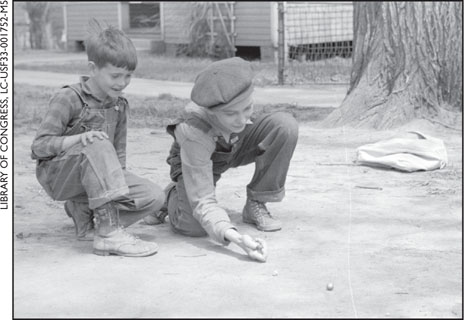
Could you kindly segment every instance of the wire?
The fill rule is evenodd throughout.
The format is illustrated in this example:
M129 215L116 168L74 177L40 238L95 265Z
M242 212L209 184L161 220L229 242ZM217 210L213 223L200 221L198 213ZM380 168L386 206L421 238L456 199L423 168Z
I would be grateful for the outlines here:
M351 277L351 263L350 259L351 253L351 231L352 209L352 199L350 170L350 166L346 166L347 170L348 181L349 199L349 220L348 243L348 279L351 301L354 313L356 318L358 318L357 311L354 299ZM342 125L342 130L344 143L345 157L345 162L348 163L348 154L346 146L345 128Z

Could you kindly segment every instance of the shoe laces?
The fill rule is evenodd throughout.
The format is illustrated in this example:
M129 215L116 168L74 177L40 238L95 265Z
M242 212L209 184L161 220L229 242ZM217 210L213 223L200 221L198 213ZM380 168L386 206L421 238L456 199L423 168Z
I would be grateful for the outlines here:
M253 211L257 216L262 216L260 217L267 216L272 217L270 213L264 203L252 200L250 200L250 204Z
M131 240L136 241L140 239L140 238L128 232L127 231L123 226L119 226L118 229L118 231L122 233L123 235Z

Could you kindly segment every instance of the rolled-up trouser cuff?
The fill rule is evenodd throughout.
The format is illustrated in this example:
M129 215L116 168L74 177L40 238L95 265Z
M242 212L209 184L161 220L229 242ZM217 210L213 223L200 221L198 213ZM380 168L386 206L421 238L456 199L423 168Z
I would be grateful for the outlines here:
M105 192L104 194L98 197L88 199L89 203L89 207L92 211L93 210L101 206L106 203L113 201L129 194L129 189L127 186L118 189Z
M261 202L265 203L270 202L278 202L282 200L284 198L285 194L285 186L280 189L276 191L254 191L247 187L247 197L250 199Z

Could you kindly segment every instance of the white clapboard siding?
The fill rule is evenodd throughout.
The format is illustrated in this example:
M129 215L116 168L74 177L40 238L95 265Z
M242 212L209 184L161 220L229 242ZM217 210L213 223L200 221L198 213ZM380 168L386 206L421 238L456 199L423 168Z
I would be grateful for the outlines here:
M179 44L188 43L188 36L189 22L191 14L191 10L192 2L163 2L163 21L164 37L164 41L169 44Z
M65 11L66 13L67 41L83 41L87 36L89 23L89 19L95 18L104 25L108 24L121 29L120 22L120 2L108 2L67 2Z
M234 6L235 24L235 31L236 35L235 44L238 46L250 46L271 45L271 4L268 2L235 2ZM191 2L163 2L164 41L167 43L188 43L188 31L192 7Z
M272 42L271 13L271 8L273 8L270 2L235 2L235 14L236 18L235 23L235 31L237 35L235 40L236 46L270 46Z
M352 13L353 7L352 2L294 2L285 2L285 37L288 45L308 44L312 43L346 41L352 40ZM235 46L277 46L277 2L257 1L250 2L237 0L234 4ZM102 1L98 2L66 2L66 15L67 41L74 41L85 40L89 18L93 17L99 20L123 29L126 27L127 3L112 1ZM188 43L189 26L193 7L196 2L173 2L167 1L162 3L162 34L151 34L146 37L153 40L163 39L166 44L183 44ZM221 26L218 20L215 24Z

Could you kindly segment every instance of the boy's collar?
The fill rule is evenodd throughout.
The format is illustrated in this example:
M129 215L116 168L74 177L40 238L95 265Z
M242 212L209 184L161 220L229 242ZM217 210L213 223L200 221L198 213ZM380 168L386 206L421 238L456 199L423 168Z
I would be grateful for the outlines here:
M211 124L213 128L212 131L214 136L222 136L227 143L233 143L232 138L238 134L236 133L232 133L228 132L216 121L206 113ZM249 118L246 122L246 124L253 124L253 122Z
M86 94L91 96L92 98L101 103L105 101L105 102L108 101L110 102L118 100L113 98L112 98L109 96L108 96L104 99L99 98L94 92L94 91L87 81L91 78L88 76L81 76L80 78L80 82L82 87L82 91Z
M187 105L188 110L194 110L194 112L201 114L202 114L204 118L205 116L207 121L212 127L210 131L215 138L222 136L226 142L234 142L232 141L228 141L236 134L232 133L227 133L227 131L216 121L215 121L214 117L211 117L204 107L199 106L192 101L192 102ZM246 123L247 124L253 124L252 120L248 119Z

